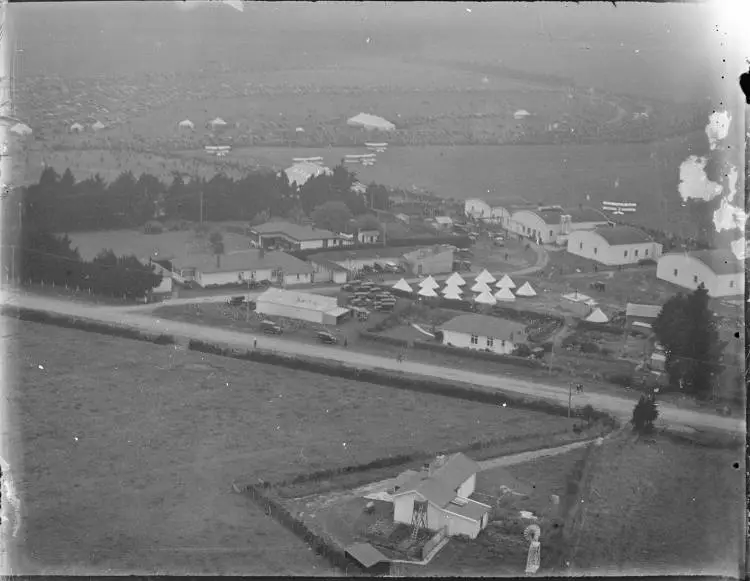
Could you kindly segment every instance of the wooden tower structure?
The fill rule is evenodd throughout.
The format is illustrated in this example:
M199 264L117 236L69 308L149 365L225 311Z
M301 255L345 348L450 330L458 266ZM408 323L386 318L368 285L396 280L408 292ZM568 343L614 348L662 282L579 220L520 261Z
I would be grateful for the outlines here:
M428 502L415 499L414 504L412 518L412 534L411 536L412 540L416 540L420 530L427 529L427 518Z

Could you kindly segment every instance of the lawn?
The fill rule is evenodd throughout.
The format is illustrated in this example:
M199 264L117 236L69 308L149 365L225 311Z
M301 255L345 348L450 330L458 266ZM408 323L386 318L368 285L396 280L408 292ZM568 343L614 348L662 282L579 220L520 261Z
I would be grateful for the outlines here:
M652 574L737 576L741 565L745 518L744 501L744 463L741 453L679 444L660 437L650 442L616 441L605 443L603 453L597 459L590 487L585 497L580 533L575 543L577 550L571 559L575 570L604 574L648 575Z
M386 456L424 450L431 453L483 439L554 432L568 424L566 419L538 413L504 409L213 356L30 323L21 323L12 335L8 360L16 361L17 388L10 393L17 439L26 451L18 481L25 513L20 545L32 568L67 566L89 571L249 574L304 574L322 566L293 538L240 497L229 493L232 480L275 480L314 470L366 462Z

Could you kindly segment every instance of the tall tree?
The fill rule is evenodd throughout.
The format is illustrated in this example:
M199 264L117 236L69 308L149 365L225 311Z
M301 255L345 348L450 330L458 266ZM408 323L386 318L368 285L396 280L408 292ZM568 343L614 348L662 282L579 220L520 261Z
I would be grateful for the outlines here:
M667 357L666 368L672 387L682 386L686 392L701 398L709 397L713 391L714 383L721 367L721 360L724 343L720 341L716 317L709 307L709 295L702 283L694 292L687 296L681 293L673 297L666 302L654 323L653 328L658 340L664 345Z
M317 227L327 229L336 232L340 232L344 231L349 221L352 217L352 213L344 202L340 201L331 201L318 206L313 212L311 217Z

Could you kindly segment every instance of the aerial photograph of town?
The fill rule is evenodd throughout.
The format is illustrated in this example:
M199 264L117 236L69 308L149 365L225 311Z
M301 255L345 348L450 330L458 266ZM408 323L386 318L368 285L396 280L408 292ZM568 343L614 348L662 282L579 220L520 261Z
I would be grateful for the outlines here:
M738 25L750 11L741 0L666 3L268 2L225 0L7 3L0 1L0 260L2 347L0 574L7 575L151 575L493 577L696 575L740 580L746 573L746 306L745 100L737 78L747 68Z

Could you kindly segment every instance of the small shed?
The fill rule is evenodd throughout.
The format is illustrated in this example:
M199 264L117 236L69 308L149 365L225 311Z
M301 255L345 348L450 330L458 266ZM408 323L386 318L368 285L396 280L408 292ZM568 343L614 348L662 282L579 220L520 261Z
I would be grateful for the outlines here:
M384 555L374 547L368 543L357 543L346 547L346 554L354 560L360 568L373 575L384 575L390 573L390 559Z

